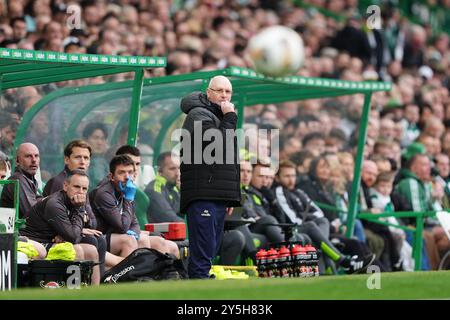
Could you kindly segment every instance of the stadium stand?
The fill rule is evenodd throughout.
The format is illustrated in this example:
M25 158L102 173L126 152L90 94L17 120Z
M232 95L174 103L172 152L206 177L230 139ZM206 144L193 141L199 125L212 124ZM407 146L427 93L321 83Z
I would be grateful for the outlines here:
M449 1L443 1L431 8L423 1L412 7L412 1L370 1L381 7L382 24L380 30L368 28L367 1L336 0L330 1L212 1L208 0L186 1L91 1L4 1L0 2L0 47L6 48L62 52L146 56L167 56L167 68L145 69L143 77L148 78L220 69L228 66L251 67L244 54L248 40L262 28L280 23L301 33L305 46L305 63L297 75L355 81L392 81L392 91L373 93L364 158L373 160L378 166L372 182L386 169L385 162L374 160L380 157L389 161L388 171L395 179L389 203L395 212L415 210L414 198L408 203L413 190L398 184L417 172L414 182L420 180L421 194L430 204L420 210L450 210L450 98ZM244 116L244 127L280 129L280 160L292 160L302 168L296 186L302 189L302 174L309 172L309 164L321 155L332 174L321 184L330 205L343 212L333 215L335 239L345 234L343 222L348 205L353 164L349 167L337 154L344 152L355 155L363 100L363 95L354 95L247 107ZM48 94L58 89L132 79L131 72L112 75L4 90L0 102L0 158L14 159L13 144L18 126L31 107ZM381 237L365 222L357 241L363 241L377 257L376 262L384 270L412 270L409 259L401 260L401 240L413 245L412 230L415 226L415 219L401 219L397 222L407 232L401 233L405 238L395 242L390 236L386 236L392 226L383 225ZM429 217L425 219L425 242L422 269L434 270L447 265L450 241L436 219ZM49 117L44 114L29 129L29 142L38 143L41 151L53 147L45 144L45 138L49 133ZM360 209L375 215L381 211L373 205L370 196L375 190L368 186L361 193ZM138 193L139 222L142 227L147 222L146 211L148 203L143 187ZM413 170L411 161L418 152L428 156L429 164ZM69 5L78 8L80 26L71 25L78 20L66 13ZM152 150L154 141L142 138L139 142ZM52 177L48 172L39 172L44 183ZM257 137L259 146L268 141ZM305 150L310 151L311 156L305 156ZM103 156L109 162L107 151Z

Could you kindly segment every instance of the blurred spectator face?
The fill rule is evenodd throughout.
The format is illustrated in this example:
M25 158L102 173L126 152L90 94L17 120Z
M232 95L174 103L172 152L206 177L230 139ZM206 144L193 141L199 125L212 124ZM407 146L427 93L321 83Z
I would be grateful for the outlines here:
M441 121L437 118L435 117L432 117L428 118L425 124L424 133L435 138L441 139L440 138L445 130L445 128Z
M449 176L450 172L450 167L449 156L445 154L440 154L435 157L436 163L436 167L441 177L446 178Z
M450 131L446 131L443 136L442 139L442 151L448 154L450 154Z
M282 186L289 190L293 190L295 188L296 178L296 168L282 167L280 169L276 179Z
M413 86L410 87L406 85L404 85L400 87L401 98L402 98L403 103L412 103L414 100L414 90Z
M346 5L346 1L340 0L330 0L327 5L327 9L331 11L336 13L341 12L344 10L345 10Z
M301 138L305 136L307 134L313 131L317 131L317 128L320 128L320 122L318 121L307 121L309 122L304 121L300 121L295 132L295 136Z
M87 142L91 145L93 154L103 154L106 152L107 148L107 144L106 137L103 131L99 129L97 129L93 131L93 133L87 138Z
M364 182L367 187L372 187L374 184L377 178L378 174L378 170L377 166L374 162L369 160L365 160L362 167L361 176L362 181Z
M327 160L325 159L321 159L318 163L316 168L316 172L315 173L318 179L323 183L327 182L330 178L331 174L330 166Z
M380 122L380 137L382 137L390 140L396 137L395 125L394 121L388 118L382 118Z
M298 115L298 104L295 102L284 102L278 110L278 116L282 118L282 119L286 119L286 120L294 118Z
M180 161L178 158L170 156L171 157L166 157L163 167L161 169L161 175L165 178L166 178L169 183L175 184L176 182L180 177Z
M261 118L262 120L266 120L270 121L277 120L277 117L276 113L270 110L266 110L261 114Z
M241 184L245 186L249 186L252 179L252 171L253 171L251 163L248 161L241 161L240 164L240 180Z
M11 18L22 17L24 14L24 6L22 2L20 1L8 1L8 6L9 4L8 11L8 17Z
M394 60L396 61L391 62L388 67L388 73L392 76L394 81L399 77L402 71L402 66L400 61L398 60Z
M440 52L443 54L448 50L449 46L449 38L447 34L442 34L436 39L435 44L435 48Z
M45 0L36 0L33 5L34 18L35 17L39 17L45 15L50 17L52 14L51 10L49 6L49 1Z
M170 56L169 54L168 60L172 62L175 67L175 71L171 74L179 74L190 73L192 70L191 60L189 54L182 52L176 52L172 55Z
M420 118L420 114L419 107L415 104L407 104L405 108L404 115L405 119L410 123L418 123Z
M338 156L339 160L344 176L348 182L353 180L354 168L354 162L353 157L350 153L344 152L346 153L338 153Z
M361 60L358 58L354 58L356 57L352 58L351 57L350 64L350 70L355 73L359 74L362 73L363 64Z
M15 137L16 137L16 129L15 124L10 124L0 129L0 135L2 142L6 143L9 146L13 146Z
M304 146L303 145L304 149L309 150L314 156L318 156L324 152L325 150L325 142L323 139L319 138L314 138L310 140Z
M378 171L379 173L386 172L390 172L392 170L390 161L386 159L387 160L381 160L375 161L376 165L377 165Z
M394 139L400 141L403 135L403 129L404 131L403 125L399 122L395 122L394 125L394 130L395 134Z
M378 138L380 127L379 129L379 125L380 125L378 120L374 118L369 118L369 120L367 130L367 136L373 139L374 139Z
M60 24L56 22L50 22L47 26L45 32L44 37L49 41L56 38L61 39L63 38L62 32L62 28Z
M441 103L434 103L432 106L433 115L440 120L442 120L445 118L445 114L444 105Z
M343 144L342 140L336 137L328 137L326 138L325 147L325 152L336 153L342 150Z
M97 25L100 21L99 11L98 10L95 5L91 5L93 6L88 6L84 8L83 17L84 21L88 26Z
M426 40L426 30L421 27L417 25L414 25L411 29L411 37L410 41L413 47L418 49L422 48L425 44Z
M33 136L41 138L45 138L48 133L49 133L48 118L47 114L44 112L39 112L33 119L30 130L33 134Z
M420 141L425 147L427 152L432 156L436 154L436 145L435 138L434 138L431 136L425 136L421 138Z
M315 99L311 99L313 100L305 100L300 111L302 115L317 115L321 108L321 106L319 100Z
M413 172L421 181L426 182L430 180L431 169L430 162L429 158L425 155L420 155L415 159L413 164L411 166L411 172Z
M270 156L270 142L268 138L263 135L259 135L258 138L258 156L261 158L266 158Z
M301 143L297 138L293 137L294 138L289 138L282 151L283 151L285 157L288 158L293 154L301 150Z
M174 51L177 45L177 37L175 32L173 32L169 31L164 34L165 41L166 47L167 47L169 51Z
M120 26L120 22L116 17L112 16L111 16L106 20L104 21L103 25L106 31L107 30L112 30L117 32L119 30Z
M349 54L345 53L341 53L337 56L336 63L336 68L337 70L341 70L345 69L349 66L351 57L350 56Z
M68 169L72 171L76 169L78 169L82 170L86 172L88 170L90 163L90 154L89 149L85 148L77 147L73 147L72 152L69 157L64 156L64 162Z
M311 157L312 158L308 158L304 159L303 163L299 164L296 169L298 174L300 175L305 174L307 174L309 170L311 162L313 158Z
M25 172L33 176L34 176L39 168L40 161L40 157L38 148L33 144L29 143L25 143L20 145L17 151L17 165Z
M40 33L42 32L46 24L48 24L51 20L51 19L50 15L39 15L41 16L37 16L36 21L36 31Z
M45 49L49 51L62 52L63 47L62 44L62 39L60 38L55 38L50 40L49 40Z
M105 29L104 33L103 31L102 44L109 44L113 46L118 46L120 42L120 37L118 33L112 30Z
M374 154L380 155L386 158L393 158L393 147L394 141L390 141L383 140L376 142L374 148Z
M399 164L401 160L401 152L402 152L400 144L398 142L394 141L391 145L391 152L388 156L389 159L393 159L394 160Z
M13 38L17 40L22 39L23 39L26 37L27 33L26 23L24 21L16 20L13 26Z
M393 188L392 182L383 181L379 181L374 187L378 192L384 196L390 196L391 193Z

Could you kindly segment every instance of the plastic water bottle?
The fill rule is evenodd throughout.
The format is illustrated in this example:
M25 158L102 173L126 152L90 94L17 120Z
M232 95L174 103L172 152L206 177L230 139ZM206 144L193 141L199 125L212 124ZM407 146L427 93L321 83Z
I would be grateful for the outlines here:
M306 251L304 247L300 245L294 245L291 250L291 252L293 263L293 273L295 277L306 277L308 272L306 262Z
M294 244L291 248L291 260L292 264L291 271L291 277L298 277L300 273L300 261L299 263L300 257L300 253L299 246Z
M316 248L311 245L308 245L305 247L310 258L309 263L309 270L310 276L319 276L319 270L318 261L318 257Z
M267 266L267 251L263 249L260 249L256 254L256 261L258 273L259 277L265 278L268 277Z
M267 251L267 269L268 277L277 277L278 275L278 268L277 264L278 260L278 252L276 249L272 248L271 249Z
M292 274L291 267L291 258L290 251L287 247L283 246L278 250L278 256L279 256L278 260L278 264L279 276L282 277L288 277Z
M300 277L309 277L309 259L308 254L305 247L301 246L300 247Z

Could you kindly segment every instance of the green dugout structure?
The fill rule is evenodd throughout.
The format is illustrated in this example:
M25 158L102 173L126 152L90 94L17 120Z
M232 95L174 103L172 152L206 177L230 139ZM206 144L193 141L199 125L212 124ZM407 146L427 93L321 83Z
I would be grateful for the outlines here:
M38 102L27 112L18 129L15 142L16 148L21 142L32 141L41 149L41 175L44 181L63 169L63 146L72 139L81 138L84 127L91 122L101 122L109 129L108 141L111 151L125 143L139 146L143 154L143 163L148 166L154 165L158 154L172 149L177 144L172 135L176 129L181 127L184 118L179 107L181 98L194 91L204 91L213 76L222 75L229 77L233 85L233 102L236 106L239 114L238 127L244 126L244 109L260 104L272 104L310 99L327 98L359 94L364 95L355 163L354 177L349 204L347 227L347 237L352 236L356 217L372 219L376 217L358 212L358 191L360 187L361 169L369 115L371 97L374 92L391 90L391 84L387 82L354 82L341 80L292 76L273 78L264 76L249 69L230 67L226 69L197 72L188 74L142 79L142 73L136 72L135 81L113 82L104 84L70 88L64 88L53 91ZM390 215L400 217L404 215L417 217L417 228L414 229L415 235L414 257L416 261L416 269L420 270L423 218L428 213L396 213ZM140 192L137 206L140 211L137 215L142 226L146 221L146 214L143 210L148 202L144 193Z
M70 54L66 53L0 48L0 88L2 93L8 89L47 84L71 80L124 73L133 73L134 80L130 83L128 105L122 107L129 109L130 123L138 121L144 75L144 69L166 67L166 57L125 56L100 55L88 54ZM17 245L18 231L24 221L18 218L19 198L19 185L17 181L7 181L0 181L0 191L7 183L15 183L15 197L14 201L15 219L8 217L8 221L0 220L0 291L7 290L16 287L17 259ZM51 134L62 135L67 128L67 124L60 123L61 132L46 132L33 138L43 143L51 140ZM34 108L26 114L25 119L39 118L38 108ZM54 128L53 124L49 126L41 122L37 122L35 133L42 133L42 127ZM67 114L69 123L72 120L72 116L76 109L69 109ZM0 218L5 217L8 209L0 208ZM16 140L15 147L23 141L23 136L19 136ZM134 144L137 137L130 135L129 142ZM27 131L28 127L24 129L22 121L19 132ZM8 224L14 225L13 232L8 228ZM44 164L52 160L44 158ZM36 143L39 147L41 143ZM10 155L12 160L14 155Z

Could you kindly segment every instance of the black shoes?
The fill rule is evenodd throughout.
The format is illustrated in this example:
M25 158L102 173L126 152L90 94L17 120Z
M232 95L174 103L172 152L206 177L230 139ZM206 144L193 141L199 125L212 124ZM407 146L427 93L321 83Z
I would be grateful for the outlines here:
M339 264L344 270L347 274L359 273L363 272L371 265L375 258L375 254L371 254L363 257L356 256L356 255L351 257L349 256L345 257L343 261Z

